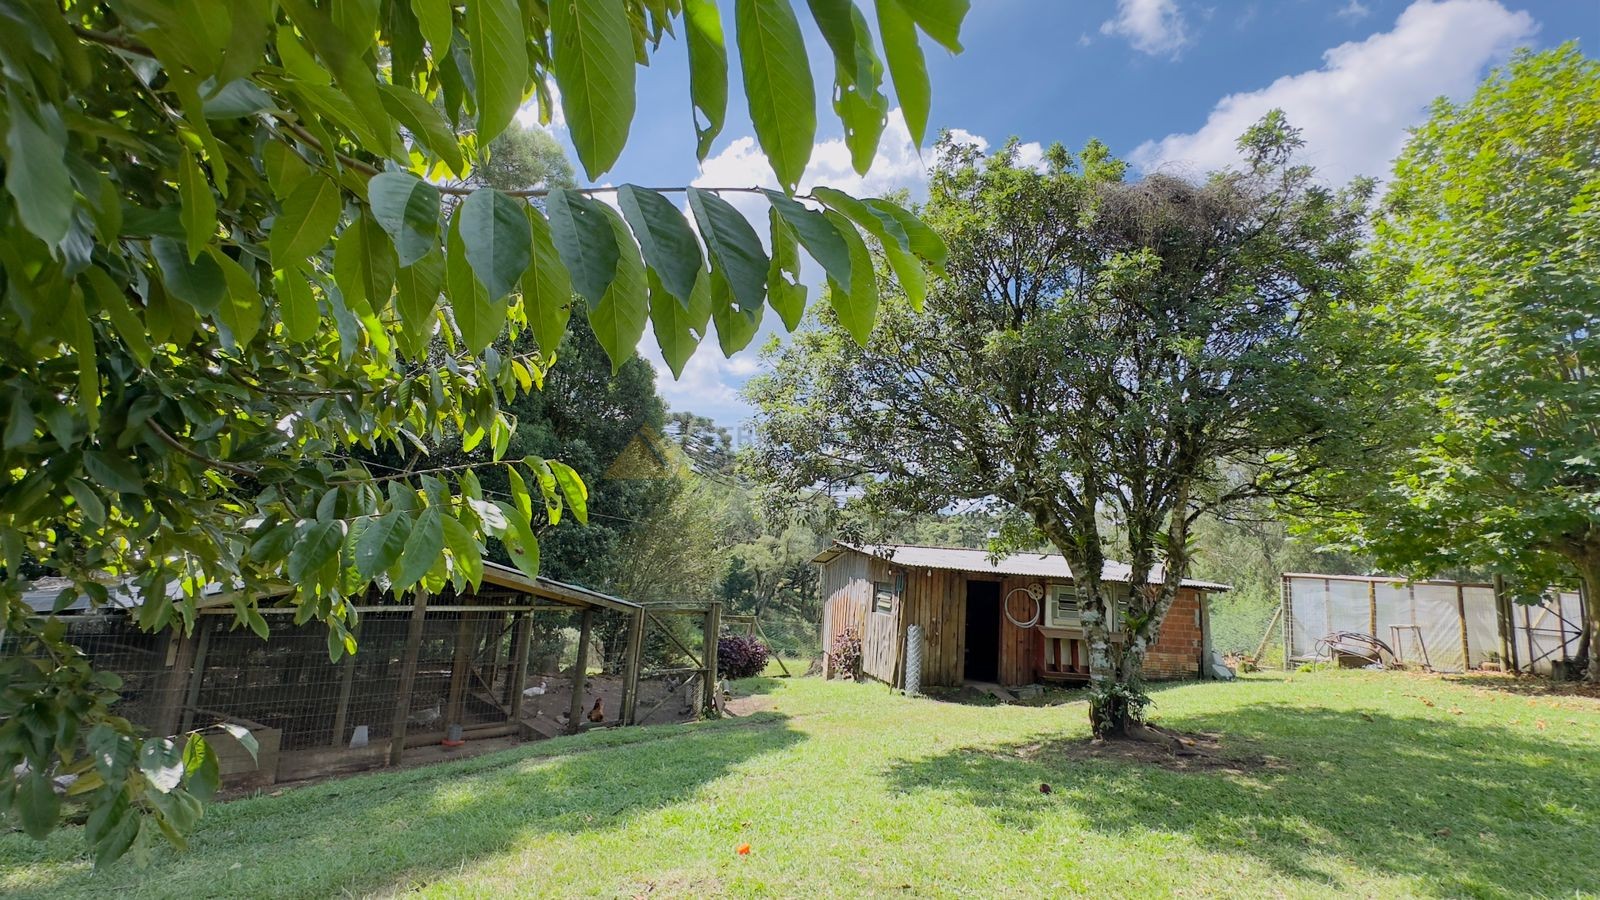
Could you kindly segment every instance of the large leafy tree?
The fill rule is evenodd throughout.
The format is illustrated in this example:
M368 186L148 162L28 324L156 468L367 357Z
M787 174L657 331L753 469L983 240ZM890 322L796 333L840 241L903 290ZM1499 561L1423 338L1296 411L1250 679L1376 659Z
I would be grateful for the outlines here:
M1349 362L1344 329L1332 327L1361 295L1364 279L1357 258L1368 186L1332 192L1290 159L1299 137L1275 112L1240 140L1250 164L1196 183L1156 174L1132 183L1102 145L1092 143L1074 159L1057 144L1037 169L1019 163L1014 142L986 159L973 147L941 141L923 217L951 248L946 274L930 287L922 316L912 314L920 298L893 296L865 347L850 339L848 325L827 314L775 358L775 373L752 389L761 417L756 463L764 479L800 493L822 486L882 512L931 514L958 501L995 498L1022 514L1025 529L1009 529L1012 544L1047 540L1078 574L1094 684L1090 714L1097 735L1124 734L1147 702L1139 683L1141 666L1190 564L1192 528L1199 517L1244 501L1292 490L1316 460L1347 445L1349 407L1333 373ZM1127 584L1102 581L1103 564L1119 548L1132 568Z
M625 363L648 325L679 368L714 321L724 351L745 346L767 305L791 323L807 303L795 279L803 246L840 287L830 299L864 338L877 304L860 227L913 270L929 253L916 220L896 205L821 191L795 196L816 136L815 84L791 0L733 0L727 21L713 0L106 0L18 0L0 5L4 193L0 197L0 566L5 638L21 648L0 663L0 805L36 836L59 820L58 776L74 776L72 794L89 808L87 839L101 862L160 835L181 841L215 782L216 762L202 739L144 738L114 713L115 688L21 602L25 565L70 577L76 592L104 602L109 578L135 586L141 626L191 628L201 601L229 604L242 624L266 632L257 597L281 596L301 621L327 622L331 656L355 650L351 601L375 585L397 591L477 582L485 534L501 540L521 567L537 569L537 524L586 515L586 489L566 464L507 456L515 423L503 403L540 385L577 303L615 367ZM688 215L663 191L614 188L621 212L592 198L600 190L542 187L503 191L463 184L526 102L548 119L554 82L584 172L595 180L612 167L629 139L637 68L678 34L687 48L697 148L702 159L724 123L732 42L757 136L783 189L769 192L770 258L752 226L715 190L683 188ZM876 0L882 50L852 0L816 0L807 6L834 55L835 104L858 170L869 165L886 117L885 67L917 139L925 128L929 97L919 33L955 51L966 0ZM368 467L365 450L421 448L453 435L474 460L395 472ZM473 469L499 463L513 498L492 502ZM530 333L539 350L505 354L495 343Z
M1376 232L1374 254L1386 303L1372 333L1398 360L1375 391L1404 386L1394 417L1406 434L1396 453L1335 476L1357 509L1344 524L1344 537L1388 567L1423 575L1454 567L1476 567L1507 574L1529 594L1580 577L1587 595L1589 680L1600 676L1600 411L1600 104L1600 65L1569 45L1541 54L1522 53L1489 77L1469 101L1458 105L1441 100L1398 158Z

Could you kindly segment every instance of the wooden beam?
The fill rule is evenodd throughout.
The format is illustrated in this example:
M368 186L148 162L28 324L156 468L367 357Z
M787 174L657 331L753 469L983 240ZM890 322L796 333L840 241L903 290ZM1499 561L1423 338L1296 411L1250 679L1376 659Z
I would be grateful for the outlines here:
M580 730L580 722L583 716L584 692L586 678L588 645L591 637L593 614L593 608L585 608L582 614L579 640L572 675L572 685L567 732L575 734Z
M707 609L704 620L704 659L705 670L704 697L705 715L712 717L720 715L720 683L718 677L718 642L720 631L721 604L713 602Z
M1375 589L1377 585L1375 581L1367 581L1369 605L1369 634L1374 637L1378 637L1377 606Z
M527 679L527 669L533 626L532 615L527 613L518 613L515 620L512 654L512 673L510 677L509 718L514 723L519 722L524 698L523 692Z
M1458 613L1460 622L1460 634L1461 648L1463 655L1463 672L1469 672L1471 668L1469 640L1464 597L1464 589L1459 583L1456 588Z
M396 707L392 722L390 750L388 760L389 765L398 765L403 759L407 727L427 608L427 593L418 589L409 622L407 638L402 657L399 684L397 690Z
M341 662L341 669L338 699L335 717L330 739L330 746L337 747L344 743L344 731L348 721L349 706L352 692L355 663L355 655L347 652Z
M178 735L193 667L198 639L196 635L168 631L168 645L171 649L172 657L163 692L162 708L157 718L157 733L163 735ZM209 627L209 621L200 619L198 628Z
M192 671L188 680L187 692L178 733L186 733L192 730L196 708L199 704L204 674L204 669L214 626L209 622L200 626Z
M642 653L643 633L645 626L644 609L634 610L631 616L624 665L624 680L620 714L620 722L625 725L633 724L637 701L638 687L642 664Z
M450 724L462 725L464 699L476 640L473 627L476 623L474 613L460 613L456 632L447 702L444 720L447 729Z

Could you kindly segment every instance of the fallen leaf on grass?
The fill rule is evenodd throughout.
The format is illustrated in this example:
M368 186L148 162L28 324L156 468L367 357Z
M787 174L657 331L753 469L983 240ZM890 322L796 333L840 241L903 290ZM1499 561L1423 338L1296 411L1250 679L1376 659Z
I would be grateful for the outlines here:
M751 851L751 845L748 843L742 843L737 847L736 851L739 855L744 856L748 855Z

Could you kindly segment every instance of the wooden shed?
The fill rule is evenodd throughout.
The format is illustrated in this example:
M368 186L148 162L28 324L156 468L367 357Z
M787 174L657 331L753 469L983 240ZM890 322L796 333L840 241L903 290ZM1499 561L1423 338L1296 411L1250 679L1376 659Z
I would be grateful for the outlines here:
M1073 577L1065 558L1056 554L1022 553L991 562L986 550L898 545L861 545L836 542L812 560L821 567L820 589L825 600L822 630L824 649L848 628L861 637L863 674L896 687L903 687L908 627L919 624L923 638L922 685L954 686L969 682L993 683L1008 687L1050 681L1086 680L1089 674L1087 646L1079 619ZM1200 677L1210 649L1207 596L1230 586L1186 578L1144 665L1148 678ZM1107 563L1102 578L1110 582L1126 582L1130 572L1125 564Z

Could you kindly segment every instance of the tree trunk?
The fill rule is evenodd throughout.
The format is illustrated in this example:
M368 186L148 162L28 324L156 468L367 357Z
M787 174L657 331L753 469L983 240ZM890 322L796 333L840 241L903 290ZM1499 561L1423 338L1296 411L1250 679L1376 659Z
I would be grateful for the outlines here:
M1600 552L1585 557L1579 564L1585 600L1587 622L1581 644L1585 646L1588 658L1585 679L1592 683L1600 683Z

